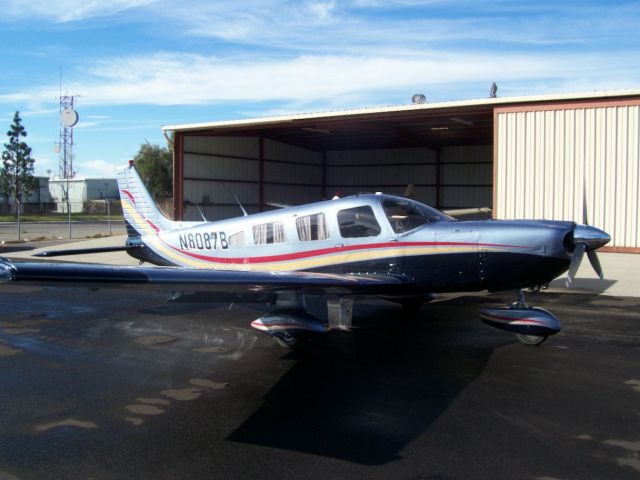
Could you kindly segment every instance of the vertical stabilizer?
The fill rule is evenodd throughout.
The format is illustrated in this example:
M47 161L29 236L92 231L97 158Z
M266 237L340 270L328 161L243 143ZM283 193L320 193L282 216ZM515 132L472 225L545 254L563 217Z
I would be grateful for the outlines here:
M124 217L127 224L127 229L130 237L133 233L130 229L134 229L137 235L147 235L173 229L174 222L168 219L161 213L153 199L146 188L132 162L128 167L117 173L117 179Z

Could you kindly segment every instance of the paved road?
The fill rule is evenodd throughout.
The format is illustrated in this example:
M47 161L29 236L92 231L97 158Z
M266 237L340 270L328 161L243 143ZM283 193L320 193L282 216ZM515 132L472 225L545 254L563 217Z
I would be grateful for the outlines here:
M21 239L48 238L46 239L69 238L69 226L68 222L59 222L22 222L20 226ZM85 222L71 222L71 236L75 239L80 239L90 237L97 235L109 235L109 224L107 221ZM13 241L18 239L18 227L16 222L0 222L0 241ZM121 235L126 233L123 221L111 221L111 235Z
M192 301L166 304L162 293L139 291L47 289L3 284L0 293L0 479L348 478L453 479L473 478L562 479L637 479L640 472L640 299L549 293L528 296L530 302L554 311L565 324L563 331L540 347L522 346L508 334L483 325L477 319L477 306L506 303L508 296L461 297L425 306L420 317L406 318L398 307L371 298L358 301L355 311L356 328L352 333L334 332L296 352L287 352L247 325L265 310L259 306L232 306Z

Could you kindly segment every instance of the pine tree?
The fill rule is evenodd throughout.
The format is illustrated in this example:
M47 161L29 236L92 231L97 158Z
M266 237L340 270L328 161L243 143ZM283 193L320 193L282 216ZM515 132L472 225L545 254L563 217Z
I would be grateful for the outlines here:
M37 180L33 177L34 167L34 160L31 156L31 149L23 139L27 134L18 112L16 110L10 130L6 133L9 138L9 142L4 144L5 149L2 153L2 167L0 170L0 190L9 198L22 202L23 198L26 199L31 192L35 191L38 186Z

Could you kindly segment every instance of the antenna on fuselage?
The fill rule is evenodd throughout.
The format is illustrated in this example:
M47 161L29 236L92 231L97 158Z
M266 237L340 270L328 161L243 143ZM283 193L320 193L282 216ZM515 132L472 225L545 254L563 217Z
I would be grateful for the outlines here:
M243 213L243 216L248 216L248 214L247 212L241 203L239 199L235 193L233 193L233 195L236 201Z
M209 221L207 220L199 205L196 203L195 205L202 218L204 222L205 222Z

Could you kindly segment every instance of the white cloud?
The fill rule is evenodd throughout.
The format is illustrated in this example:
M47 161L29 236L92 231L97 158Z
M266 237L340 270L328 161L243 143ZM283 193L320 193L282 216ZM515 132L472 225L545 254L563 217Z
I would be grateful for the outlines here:
M53 114L59 114L59 108L46 108L48 109L25 110L20 112L22 117L26 118L40 116L49 116Z
M114 164L104 160L97 159L95 160L90 160L79 162L73 165L78 169L79 174L84 177L103 177L108 178L115 177L117 168Z
M97 126L101 124L101 122L95 121L79 121L74 127L74 129L84 129L91 128Z
M48 176L47 170L51 170L52 173L57 173L58 169L58 158L46 155L36 155L34 164L35 170L36 175L41 176Z
M310 2L304 6L309 13L311 17L317 21L322 22L327 20L331 18L331 13L335 6L335 2L331 1L316 1L314 2Z
M535 83L547 90L591 82L589 90L603 85L632 86L637 85L636 49L615 44L615 50L590 53L588 49L558 54L550 48L530 48L570 42L580 44L595 36L606 37L637 30L629 12L633 7L610 7L595 29L592 5L577 9L550 2L522 5L489 0L480 6L477 2L463 1L464 9L454 8L459 2L439 0L355 0L340 2L329 0L247 0L243 3L211 0L174 1L162 0L113 0L107 4L96 0L63 0L62 4L36 0L30 8L34 15L60 20L115 14L131 7L148 14L147 21L171 31L235 42L234 55L216 56L199 53L165 53L97 59L92 65L84 63L70 73L78 81L65 83L65 88L81 96L83 105L190 105L224 102L285 102L301 108L317 102L336 107L362 100L367 104L380 102L366 100L377 92L407 95L414 91L440 91L479 82L507 84L521 84L520 93L537 93L526 89ZM59 95L57 84L1 94L0 103L25 104L36 110ZM417 15L364 15L363 10L394 10L409 5ZM452 9L436 17L429 7L435 5ZM17 9L17 0L5 1L10 12ZM505 11L520 13L505 22ZM548 22L551 13L558 13L559 22ZM84 119L86 127L101 119ZM457 42L457 46L446 46L447 42ZM487 14L473 16L473 11ZM496 48L497 43L510 48Z
M13 93L0 95L0 103L13 103L17 104L24 103L28 103L30 100L30 94L23 92Z
M289 51L358 52L362 49L391 52L400 45L430 48L450 42L477 42L476 48L494 49L501 43L503 48L515 45L547 45L580 44L611 38L627 39L622 43L638 38L637 19L639 5L630 4L620 5L612 4L603 9L602 5L585 4L577 8L571 3L544 1L529 3L488 0L484 2L441 0L397 0L393 1L357 0L338 2L323 1L247 0L241 3L203 0L178 3L172 8L156 8L152 14L179 26L179 30L187 34L255 46L259 48L271 47Z
M341 99L352 97L361 98L376 92L400 92L407 95L418 89L440 90L444 87L480 82L488 85L495 80L500 83L519 82L529 83L537 81L551 87L584 78L592 80L592 89L607 79L615 78L621 84L634 78L635 70L628 70L628 65L633 65L631 55L609 56L605 69L599 59L587 54L581 56L501 54L457 54L449 52L406 52L393 56L307 55L284 60L228 59L199 55L160 54L106 59L98 62L81 81L67 86L70 90L82 96L83 105L113 105L132 104L165 105L205 104L221 102L263 102L274 101L297 102L302 105L317 101L340 103ZM37 100L44 103L55 97L55 86L49 89L37 88L30 92L19 92L4 97Z
M89 18L109 16L130 9L149 5L156 0L111 0L107 2L100 0L31 0L26 3L20 0L3 0L1 4L4 16L15 18L41 18L61 22L75 21Z
M576 43L605 38L626 38L626 43L638 38L637 19L640 7L637 2L612 3L604 8L602 4L588 2L577 8L573 3L542 0L535 2L506 2L499 0L474 1L468 0L342 0L245 0L241 3L222 0L78 0L33 0L27 4L18 0L0 0L4 18L30 21L35 18L61 23L101 17L116 17L119 22L146 22L159 30L169 31L171 36L195 35L264 48L273 47L289 51L307 51L340 52L374 48L392 51L399 45L412 45L416 48L453 41L460 42L465 40L522 45L538 45ZM116 16L126 11L127 15Z

